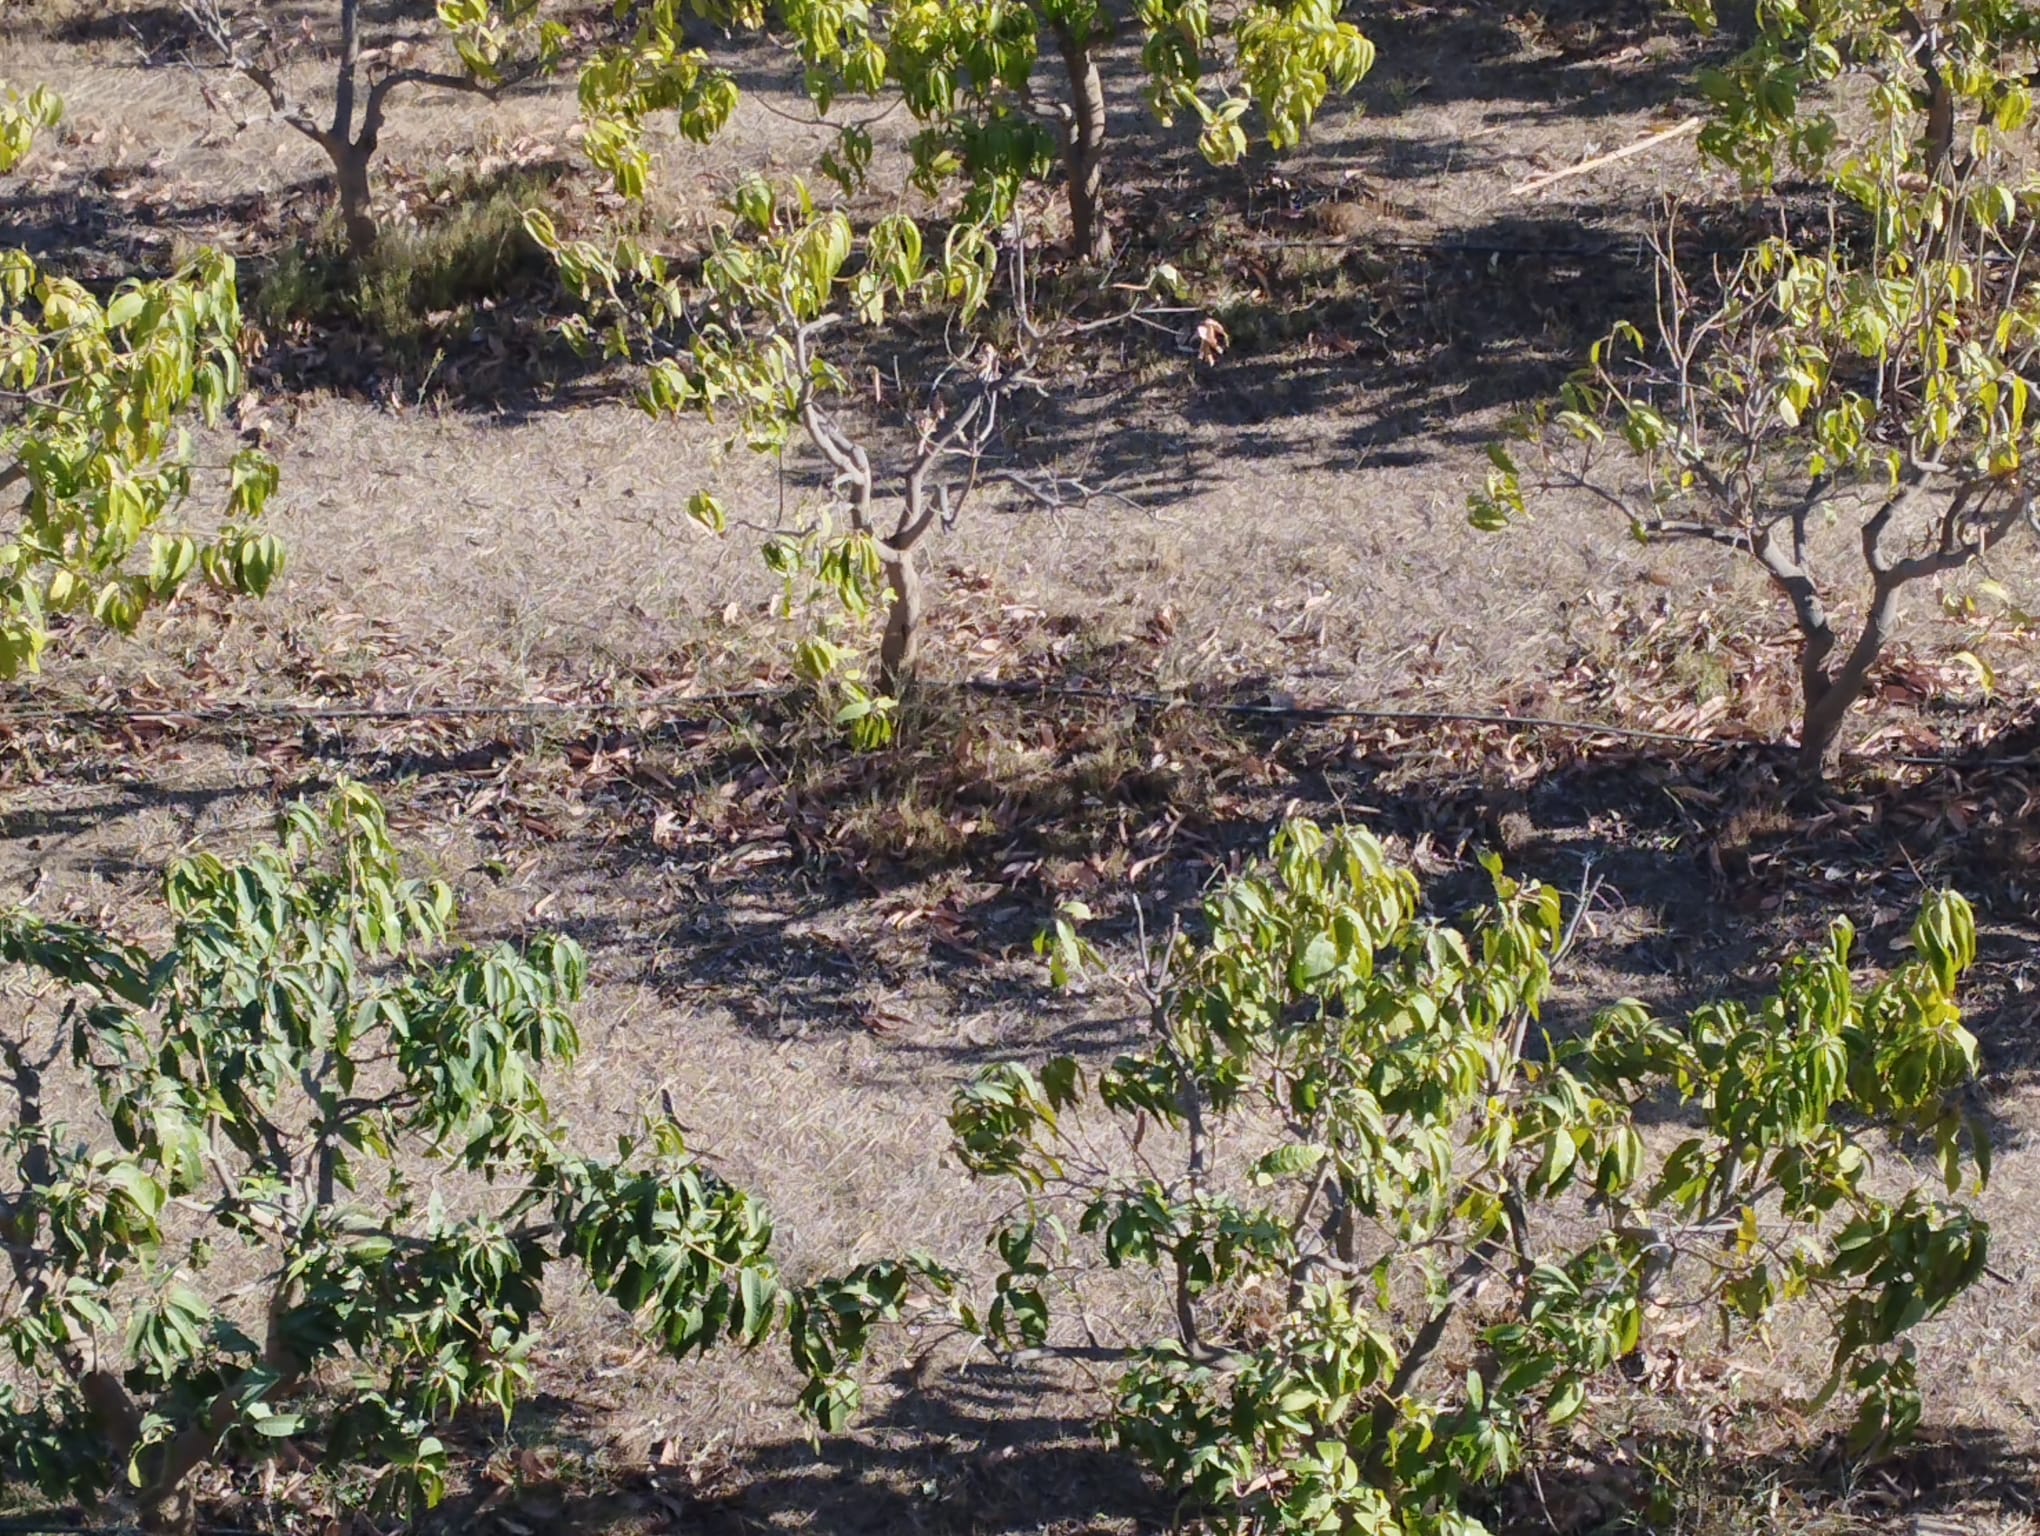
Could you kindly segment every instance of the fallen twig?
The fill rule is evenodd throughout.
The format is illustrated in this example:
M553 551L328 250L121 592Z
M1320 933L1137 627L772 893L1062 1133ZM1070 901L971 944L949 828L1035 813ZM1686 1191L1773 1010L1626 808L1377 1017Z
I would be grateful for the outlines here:
M1508 196L1521 197L1546 188L1560 181L1630 158L1695 131L1702 125L1703 119L1695 116L1621 148L1534 178L1511 189Z

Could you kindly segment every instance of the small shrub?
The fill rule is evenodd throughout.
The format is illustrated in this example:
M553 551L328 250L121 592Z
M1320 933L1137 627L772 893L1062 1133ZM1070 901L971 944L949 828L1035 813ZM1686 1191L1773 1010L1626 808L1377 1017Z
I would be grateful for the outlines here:
M1014 1182L1021 1203L993 1241L1003 1269L989 1303L962 1320L1002 1351L1055 1347L1059 1309L1085 1317L1076 1249L1154 1279L1174 1329L1126 1350L1106 1433L1224 1531L1471 1533L1470 1497L1522 1465L1536 1424L1559 1425L1586 1410L1604 1373L1638 1349L1657 1310L1701 1309L1753 1329L1795 1304L1831 1331L1831 1372L1815 1401L1846 1390L1859 1400L1854 1445L1868 1452L1911 1430L1921 1413L1906 1331L1940 1310L1982 1272L1988 1233L1976 1214L1899 1177L1871 1179L1872 1137L1921 1138L1936 1150L1951 1195L1989 1144L1954 1108L1976 1064L1953 994L1975 951L1971 913L1958 896L1931 896L1913 929L1915 959L1867 991L1855 984L1846 922L1822 950L1787 963L1761 1004L1711 1003L1675 1027L1629 1002L1607 1011L1581 1039L1528 1046L1563 932L1557 894L1494 874L1495 902L1464 928L1422 919L1416 880L1366 834L1292 823L1275 839L1270 866L1233 881L1206 906L1207 938L1169 943L1137 987L1153 1009L1150 1041L1093 1076L1072 1059L990 1068L958 1095L951 1118L959 1154L975 1174ZM1066 916L1043 943L1062 976L1096 959ZM1640 1114L1670 1104L1686 1124L1677 1138L1645 1137Z
M520 284L550 276L550 262L526 232L523 211L542 201L549 187L538 177L517 177L475 195L455 198L449 212L414 226L388 229L374 259L363 272L352 301L359 318L373 330L393 339L415 338L435 323L433 317L452 312L464 318L480 303L512 294Z
M310 239L289 245L256 272L250 286L248 308L250 321L260 332L285 334L322 323L336 312L335 267L327 248L328 242L324 230Z

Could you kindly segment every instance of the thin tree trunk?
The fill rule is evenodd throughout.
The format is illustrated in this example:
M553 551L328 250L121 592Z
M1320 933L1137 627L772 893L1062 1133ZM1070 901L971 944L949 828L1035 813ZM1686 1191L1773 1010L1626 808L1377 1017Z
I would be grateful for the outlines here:
M1072 110L1065 152L1068 202L1071 211L1074 253L1082 260L1096 262L1108 261L1113 253L1111 235L1102 210L1102 170L1108 122L1104 92L1091 38L1081 38L1068 26L1058 25L1055 31L1068 76Z
M345 142L352 141L357 81L360 59L359 0L341 0L340 23L341 42L332 133L336 139Z
M1937 182L1950 183L1955 177L1956 100L1954 91L1938 61L1930 61L1926 74L1929 97L1923 144L1928 175Z
M1798 766L1802 776L1810 780L1825 778L1837 764L1843 726L1850 710L1864 696L1872 670L1883 653L1896 624L1899 586L1880 581L1874 590L1870 612L1857 639L1841 666L1815 680L1810 676L1806 679Z
M360 263L372 256L380 235L373 216L369 168L376 146L370 135L356 142L354 128L361 49L359 0L340 0L340 51L335 90L335 109L327 148L334 165L339 202L351 260Z
M885 566L892 597L879 657L882 690L894 699L900 698L917 664L925 617L925 600L921 579L911 551L905 551Z
M370 165L372 150L342 141L334 141L327 146L334 168L340 209L350 258L358 264L373 256L379 242L379 229L373 213Z

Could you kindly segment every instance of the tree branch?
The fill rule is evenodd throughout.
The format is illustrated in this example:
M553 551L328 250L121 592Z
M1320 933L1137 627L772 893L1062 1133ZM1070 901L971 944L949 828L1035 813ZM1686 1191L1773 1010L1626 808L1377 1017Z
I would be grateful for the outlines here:
M272 119L292 127L332 155L336 145L344 145L346 141L318 123L306 108L291 97L272 67L249 56L221 10L217 0L182 0L181 11L219 52L226 67L259 87L271 105Z

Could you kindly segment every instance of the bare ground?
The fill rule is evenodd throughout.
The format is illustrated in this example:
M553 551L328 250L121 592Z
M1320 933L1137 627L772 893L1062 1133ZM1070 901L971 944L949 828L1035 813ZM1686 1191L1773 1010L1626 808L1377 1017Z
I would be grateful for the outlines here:
M81 647L11 704L292 700L396 707L483 698L641 698L647 711L604 728L579 721L84 726L15 720L0 738L0 890L53 910L130 914L166 854L251 837L280 795L349 770L390 794L407 847L457 883L474 933L574 932L597 962L584 1062L560 1098L592 1140L670 1089L701 1149L772 1203L796 1274L918 1245L968 1260L990 1208L941 1152L949 1091L983 1060L1114 1048L1134 1023L1043 987L1025 945L1054 898L1081 893L1123 917L1127 889L1179 906L1294 807L1380 824L1453 902L1474 846L1576 888L1589 867L1606 882L1559 1018L1630 993L1670 1006L1760 983L1763 966L1846 910L1885 953L1922 881L1954 880L1980 902L1987 934L1975 1010L2002 1149L1990 1194L1998 1274L1923 1335L1929 1428L1916 1455L1856 1478L1792 1408L1791 1347L1671 1356L1650 1392L1610 1387L1573 1481L1508 1493L1510 1529L1732 1531L2032 1531L2040 1472L2040 1201L2030 1140L2040 1121L2032 769L2017 731L2034 675L2027 631L1978 582L2040 609L2029 555L1916 597L1908 641L1865 725L1869 746L1996 750L1998 768L1864 767L1818 803L1791 802L1762 751L1666 749L1365 722L1295 731L1123 704L937 703L895 765L813 764L774 712L688 700L779 676L749 528L718 544L675 514L704 482L757 526L816 493L814 466L721 455L707 429L645 422L604 382L529 368L472 391L371 359L362 375L265 397L258 423L286 470L277 526L294 555L286 589L257 609L185 603L130 642ZM1113 483L1135 501L1053 519L982 504L937 552L947 675L1160 689L1200 699L1516 710L1763 738L1789 720L1776 615L1761 584L1717 558L1631 545L1591 507L1548 505L1515 537L1470 532L1462 505L1500 418L1551 386L1581 343L1649 295L1636 240L1668 188L1732 218L1735 194L1681 143L1524 200L1514 186L1675 119L1695 46L1633 4L1567 5L1543 20L1501 5L1385 5L1364 110L1332 112L1303 156L1220 178L1121 108L1128 231L1216 247L1213 302L1237 344L1216 366L1149 349L1062 377L1010 446L1018 461ZM472 1519L504 1528L1068 1532L1165 1528L1170 1513L1087 1435L1102 1400L1091 1383L881 1361L872 1423L817 1450L804 1443L781 1367L760 1358L666 1366L586 1298L561 1297L539 1409L502 1441L477 1428ZM232 130L179 65L175 7L67 4L0 21L10 77L47 80L71 101L69 134L1 218L52 250L128 263L249 220L287 229L320 167L287 129ZM497 109L424 97L394 115L384 183L404 197L452 158L566 143L571 101L545 90ZM806 166L816 136L753 104L728 139L689 160L695 197L755 165ZM1966 651L1997 679L1985 699Z

